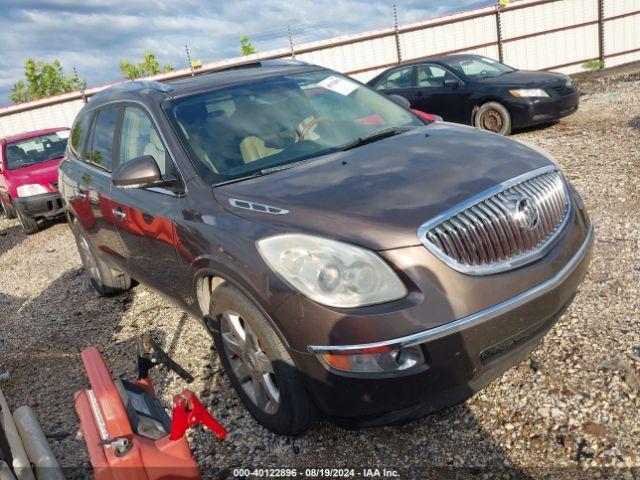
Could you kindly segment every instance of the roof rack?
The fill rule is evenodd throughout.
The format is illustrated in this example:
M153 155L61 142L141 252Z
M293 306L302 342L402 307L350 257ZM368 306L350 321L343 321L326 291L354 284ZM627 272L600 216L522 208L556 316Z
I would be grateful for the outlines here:
M132 80L134 81L125 82L115 85L105 90L121 89L125 90L150 89L167 93L172 91L174 89L169 85L158 81L148 80Z
M268 59L266 60L262 60L246 62L219 68L211 71L210 73L214 73L224 71L240 69L257 68L288 66L309 66L310 64L306 62L288 59Z

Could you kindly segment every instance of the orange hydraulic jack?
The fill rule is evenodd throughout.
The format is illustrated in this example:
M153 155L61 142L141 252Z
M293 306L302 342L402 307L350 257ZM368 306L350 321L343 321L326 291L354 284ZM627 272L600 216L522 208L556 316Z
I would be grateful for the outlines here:
M192 392L185 390L173 398L173 421L169 418L156 396L152 384L147 376L150 366L162 364L175 371L184 378L192 378L176 364L150 339L146 339L147 345L151 344L152 354L139 354L140 377L132 382L122 379L113 379L99 351L92 346L81 353L91 388L75 393L75 406L81 425L96 480L121 480L200 479L200 473L184 435L187 430L198 424L202 424L213 431L220 440L226 436L226 430L207 411Z

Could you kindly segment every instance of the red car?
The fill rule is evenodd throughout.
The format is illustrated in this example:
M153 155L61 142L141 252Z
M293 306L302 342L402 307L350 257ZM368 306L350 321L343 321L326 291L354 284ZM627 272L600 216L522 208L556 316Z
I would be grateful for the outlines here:
M37 220L43 218L50 219L63 214L63 206L58 191L58 167L64 155L69 134L69 128L56 128L21 134L16 136L0 139L0 202L7 218L17 216L25 232L29 234L37 232L39 228Z

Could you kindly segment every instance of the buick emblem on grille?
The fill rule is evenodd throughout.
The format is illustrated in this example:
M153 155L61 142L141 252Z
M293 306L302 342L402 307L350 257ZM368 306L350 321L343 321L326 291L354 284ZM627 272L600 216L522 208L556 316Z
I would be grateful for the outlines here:
M511 212L513 218L519 227L523 230L533 230L538 225L539 219L539 211L537 206L531 198L523 195L515 195L509 200L512 200L512 205Z

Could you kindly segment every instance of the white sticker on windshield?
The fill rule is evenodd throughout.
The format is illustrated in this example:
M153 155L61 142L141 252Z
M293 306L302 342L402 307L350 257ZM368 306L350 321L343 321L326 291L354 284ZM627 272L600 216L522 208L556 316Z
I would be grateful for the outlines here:
M333 91L342 95L346 96L355 90L358 86L357 84L346 79L334 76L330 76L318 83L320 87Z
M68 139L70 134L70 131L66 130L62 131L60 131L56 132L59 138L64 139Z

